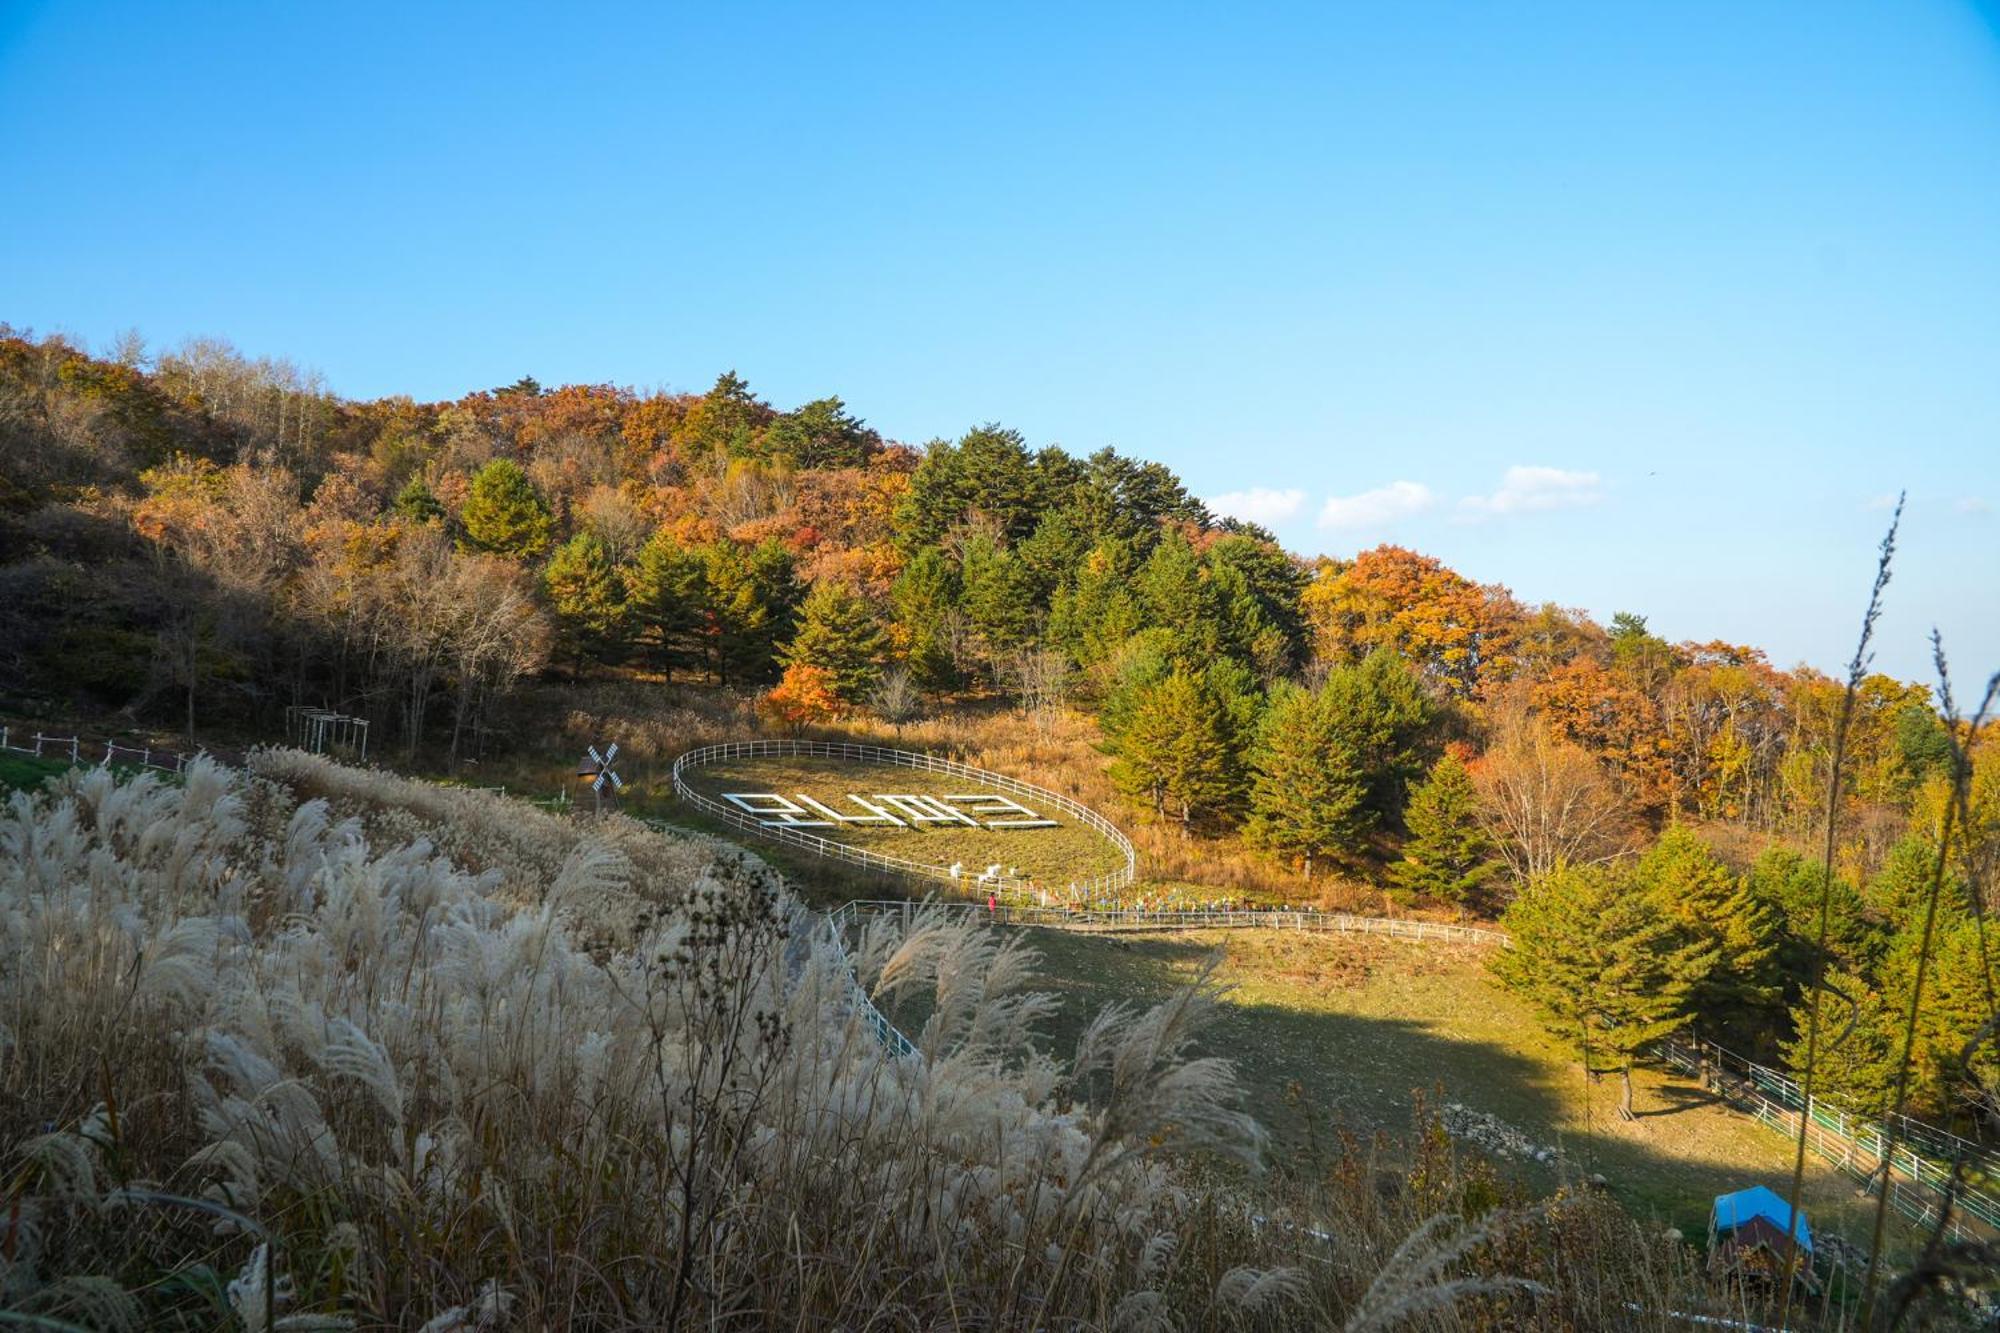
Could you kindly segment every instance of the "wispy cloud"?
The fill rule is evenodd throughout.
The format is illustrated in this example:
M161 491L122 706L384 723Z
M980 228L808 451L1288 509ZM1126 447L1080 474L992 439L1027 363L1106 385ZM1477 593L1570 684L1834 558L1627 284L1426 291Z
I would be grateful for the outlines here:
M1894 493L1883 493L1869 499L1864 507L1871 512L1888 512L1894 508L1899 497Z
M1992 505L1982 497L1966 496L1957 500L1954 505L1955 511L1961 514L1970 515L1985 515L1992 512Z
M1274 525L1294 518L1302 511L1307 499L1306 491L1298 489L1276 489L1253 487L1245 490L1230 492L1207 499L1206 503L1211 510L1219 514L1262 525Z
M1458 502L1461 515L1471 518L1510 515L1586 506L1598 503L1603 497L1600 475L1593 471L1575 471L1543 466L1514 465L1506 470L1499 488L1491 494L1468 496Z
M1319 515L1318 526L1323 529L1380 529L1397 520L1430 510L1438 504L1438 495L1423 483L1399 480L1385 486L1349 496L1332 496L1327 499Z

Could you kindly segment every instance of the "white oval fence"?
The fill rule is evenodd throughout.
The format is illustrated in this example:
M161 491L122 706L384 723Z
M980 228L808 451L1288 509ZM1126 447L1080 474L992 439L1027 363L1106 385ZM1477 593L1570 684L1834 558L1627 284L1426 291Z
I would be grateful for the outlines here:
M1029 893L1039 888L1056 889L1086 901L1127 889L1136 880L1136 852L1129 838L1108 820L1071 797L996 773L934 755L857 743L792 740L754 740L712 744L683 753L674 760L671 777L676 798L704 814L757 837L872 870L938 882L963 890L974 888L1011 893ZM972 878L949 867L875 852L792 827L776 826L696 792L684 779L684 771L728 760L800 757L895 766L965 778L999 790L1034 798L1042 805L1061 812L1105 837L1123 857L1123 866L1106 874L1061 886L1040 884L1031 877L1015 875Z

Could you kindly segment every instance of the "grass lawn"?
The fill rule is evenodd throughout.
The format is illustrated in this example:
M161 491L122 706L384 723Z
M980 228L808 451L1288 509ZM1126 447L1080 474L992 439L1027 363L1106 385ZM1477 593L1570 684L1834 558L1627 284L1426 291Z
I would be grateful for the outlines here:
M801 830L879 853L940 865L963 864L973 876L996 862L1059 890L1072 881L1111 872L1123 864L1122 854L1101 834L1060 812L1041 808L1032 797L1010 796L1040 816L1060 821L1052 828L996 829L955 824L900 828L882 825L849 825ZM684 777L697 792L719 801L723 793L775 793L796 801L801 792L843 814L863 812L846 799L850 792L872 801L879 792L937 797L993 791L974 780L891 765L797 757L744 759L687 770ZM680 819L682 815L662 809L661 818ZM997 815L992 818L1024 818L1017 815ZM770 845L757 840L758 851Z
M1643 1068L1635 1076L1637 1121L1617 1120L1618 1079L1608 1072L1588 1087L1577 1061L1545 1032L1530 1009L1485 974L1485 947L1420 944L1376 937L1330 937L1247 930L1096 936L1034 928L1034 942L1044 955L1043 984L1064 1002L1052 1038L1065 1051L1088 1016L1111 1000L1157 1001L1191 978L1209 955L1220 950L1220 976L1232 989L1202 1047L1235 1060L1254 1111L1282 1145L1329 1140L1333 1127L1403 1134L1411 1125L1412 1091L1442 1088L1442 1097L1503 1120L1538 1144L1564 1149L1580 1171L1602 1173L1629 1210L1678 1227L1693 1240L1705 1234L1709 1202L1719 1193L1761 1183L1783 1192L1789 1183L1792 1148L1785 1136L1722 1105L1692 1081ZM1845 1177L1809 1158L1806 1203L1811 1222L1865 1242L1873 1206ZM1501 1164L1544 1189L1556 1183L1555 1168L1517 1160Z
M0 750L0 790L36 789L49 778L67 771L72 765L68 758L37 757L33 755Z

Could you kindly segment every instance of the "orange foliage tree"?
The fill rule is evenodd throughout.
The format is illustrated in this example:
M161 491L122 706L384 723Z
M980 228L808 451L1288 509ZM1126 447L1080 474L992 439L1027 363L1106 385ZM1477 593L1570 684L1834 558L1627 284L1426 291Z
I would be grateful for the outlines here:
M786 669L778 684L763 696L758 705L759 711L768 721L795 736L814 724L828 721L840 715L842 703L834 688L833 674L824 668L803 663L795 663Z
M1513 646L1521 611L1504 587L1476 585L1435 558L1389 544L1358 554L1350 563L1321 559L1314 579L1301 596L1301 607L1312 627L1318 655L1332 661L1358 661L1377 647L1389 647L1409 658L1423 672L1458 697L1472 697L1512 674Z

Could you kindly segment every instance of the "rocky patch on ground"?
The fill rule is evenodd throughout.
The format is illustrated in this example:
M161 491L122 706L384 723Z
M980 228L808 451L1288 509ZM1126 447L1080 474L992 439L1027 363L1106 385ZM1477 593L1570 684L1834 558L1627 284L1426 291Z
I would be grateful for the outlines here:
M1557 1149L1536 1143L1522 1131L1489 1113L1477 1111L1462 1104L1451 1101L1442 1108L1441 1119L1444 1129L1455 1139L1467 1143L1497 1157L1547 1163L1554 1162L1560 1155Z

